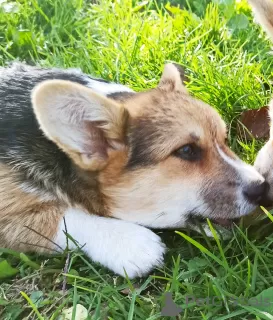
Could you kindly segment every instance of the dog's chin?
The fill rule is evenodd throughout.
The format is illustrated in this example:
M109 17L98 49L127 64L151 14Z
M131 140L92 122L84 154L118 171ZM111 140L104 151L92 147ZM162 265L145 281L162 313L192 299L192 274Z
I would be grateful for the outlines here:
M217 218L213 219L209 218L210 222L212 223L213 227L216 232L223 240L227 240L231 239L233 234L232 229L235 225L236 224L238 223L239 219L229 219ZM195 216L188 220L188 226L190 229L202 234L205 234L207 237L214 238L215 236L208 224L207 222L207 218L205 217L199 216Z
M224 227L222 228L230 229L236 225L239 224L240 218L229 219L217 218L215 219L210 219L212 223L213 223L217 226Z
M270 198L266 196L267 197L262 198L262 199L259 204L259 205L264 207L265 208L269 210L272 210L273 206L273 200L270 196Z
M197 227L207 225L207 220L208 218L217 230L219 228L224 229L231 230L234 226L238 224L240 220L240 218L215 218L205 217L198 215L199 216L194 215L190 215L192 216L189 216L188 221L189 225L193 225Z

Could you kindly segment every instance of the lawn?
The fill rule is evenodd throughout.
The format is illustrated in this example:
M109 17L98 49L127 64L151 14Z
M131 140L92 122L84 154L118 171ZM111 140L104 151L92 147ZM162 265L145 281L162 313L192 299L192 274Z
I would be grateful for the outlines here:
M99 1L75 0L24 0L10 1L0 0L0 66L16 59L43 66L82 68L85 73L125 84L137 91L154 87L158 81L165 61L174 61L182 64L189 79L187 85L191 93L216 108L229 125L229 144L247 162L252 163L263 141L246 141L238 137L236 129L240 113L244 110L258 108L267 104L271 95L270 81L273 68L273 57L270 52L270 43L257 25L253 24L251 12L246 1L220 0L211 1L205 0L177 0L172 2L152 0L139 2L135 0L103 0ZM260 222L252 220L248 229L242 227L234 229L232 239L224 241L217 236L213 239L183 230L160 232L169 248L164 268L144 278L131 281L118 277L91 261L79 251L69 252L53 257L41 257L31 254L25 255L0 248L0 319L59 319L63 311L72 307L74 319L77 303L88 309L89 319L146 319L171 319L161 315L164 293L170 291L175 302L183 311L172 319L258 319L273 319L273 224L267 219ZM182 9L176 7L179 2Z

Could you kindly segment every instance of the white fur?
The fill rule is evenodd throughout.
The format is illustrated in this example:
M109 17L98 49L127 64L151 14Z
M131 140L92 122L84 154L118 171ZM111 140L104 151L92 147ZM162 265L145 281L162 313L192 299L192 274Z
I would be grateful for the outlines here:
M267 181L271 186L273 179L273 127L272 123L273 119L273 100L271 100L269 106L269 116L271 124L270 125L270 138L268 142L262 147L257 156L255 162L254 166L256 170L264 176L265 176ZM272 194L272 189L271 192Z
M159 170L150 168L148 179L146 172L138 173L137 177L132 181L130 185L119 185L110 191L111 197L115 202L115 207L111 208L111 213L114 217L143 225L148 227L157 228L174 228L184 227L187 219L187 213L193 210L197 214L203 214L208 208L200 192L200 187L197 181L182 180L178 178L176 181L168 181L168 183L162 183L165 179Z
M250 203L246 198L243 192L245 188L243 188L252 183L263 183L265 180L259 172L253 167L243 162L242 160L238 159L235 160L229 157L222 151L217 144L217 149L219 153L223 160L235 169L240 176L241 180L240 184L237 188L237 204L239 208L239 216L245 215L254 210L256 206Z
M83 250L93 261L98 262L118 274L124 276L124 268L130 278L144 275L163 263L163 257L165 250L165 246L161 241L160 237L148 229L128 222L115 219L96 216L85 213L78 209L72 208L67 210L64 217L69 235L73 237L80 245L84 245ZM57 234L54 241L64 249L66 246L66 237L64 232L65 228L63 220L59 225ZM76 248L75 244L69 240L69 248Z
M153 228L177 228L186 227L188 215L190 213L209 217L211 212L214 212L214 216L220 216L224 214L230 214L230 208L228 204L222 204L222 207L218 206L216 210L207 203L203 196L200 187L200 179L198 175L195 181L187 179L183 180L178 177L176 181L174 179L165 184L165 179L159 170L150 168L148 179L146 172L138 172L137 178L131 179L130 184L120 184L110 190L105 190L114 200L115 207L110 208L112 216L117 218ZM263 182L264 178L253 168L240 160L234 160L230 158L218 147L221 158L231 166L234 167L241 177L238 181L239 183L234 201L236 202L236 213L233 211L231 218L233 218L245 215L254 210L256 206L248 201L243 193L244 187L251 183Z
M273 142L272 135L270 139L266 144L265 144L259 152L255 161L254 167L263 175L266 176L266 180L271 183L273 179Z
M218 145L217 144L217 149L220 155L224 161L234 168L235 168L241 177L243 182L247 183L254 182L258 182L262 183L265 179L255 170L255 168L249 165L242 161L243 160L237 159L235 160L231 158L220 149Z
M99 94L106 96L107 95L118 92L134 92L134 91L127 87L123 85L114 83L108 83L99 81L92 79L88 78L86 79L88 82L87 87L91 88L92 89Z

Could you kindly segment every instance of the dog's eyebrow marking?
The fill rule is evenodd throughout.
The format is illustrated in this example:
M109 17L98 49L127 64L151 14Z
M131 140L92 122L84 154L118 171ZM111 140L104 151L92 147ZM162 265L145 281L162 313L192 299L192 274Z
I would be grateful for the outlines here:
M235 160L231 158L224 152L223 151L219 146L218 143L215 143L216 147L217 150L222 159L227 163L233 167L239 170L241 167L240 161L236 160Z
M200 140L200 136L199 136L194 133L190 133L190 137L196 142L198 142Z
M214 139L217 137L217 126L214 120L207 117L207 120L210 125L210 130L211 134Z
M223 151L216 142L216 148L219 154L224 161L231 166L239 173L241 177L243 177L251 179L258 178L262 183L264 179L262 177L254 168L249 165L245 164L242 160L238 159L233 159L231 158L225 153Z

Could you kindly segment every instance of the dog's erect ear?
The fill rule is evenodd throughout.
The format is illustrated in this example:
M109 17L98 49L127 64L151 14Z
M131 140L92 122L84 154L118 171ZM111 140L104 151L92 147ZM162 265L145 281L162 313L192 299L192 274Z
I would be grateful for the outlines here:
M187 90L184 85L183 82L185 79L184 71L180 65L169 63L164 66L164 68L158 87L160 89L168 91L179 91L187 93Z
M115 102L97 94L92 90L82 85L68 81L58 80L49 80L43 82L33 89L32 96L32 100L34 111L40 126L46 136L60 147L77 165L86 170L100 170L107 164L108 156L109 149L118 149L124 147L124 137L127 114L126 110L120 105Z

